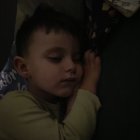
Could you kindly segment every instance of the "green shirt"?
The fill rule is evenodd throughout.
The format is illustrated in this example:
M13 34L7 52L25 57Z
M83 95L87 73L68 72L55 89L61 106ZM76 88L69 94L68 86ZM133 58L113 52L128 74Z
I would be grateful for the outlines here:
M29 92L25 91L16 91L6 94L2 100L0 100L0 140L90 140L94 132L96 124L96 115L98 110L100 106L100 104L99 100L96 95L93 94L86 90L80 89L77 94L74 104L70 112L65 118L62 122L58 121L60 116L59 109L60 109L59 104L51 104L43 100L38 100L32 96Z

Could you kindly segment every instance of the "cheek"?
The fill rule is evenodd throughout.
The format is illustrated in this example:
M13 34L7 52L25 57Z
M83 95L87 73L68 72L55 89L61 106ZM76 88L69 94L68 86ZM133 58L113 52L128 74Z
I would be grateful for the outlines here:
M45 68L39 71L41 72L39 72L41 76L41 80L42 78L43 80L44 81L51 84L52 82L57 81L59 80L61 75L63 74L61 73L62 71L61 72L59 68L58 70L58 68L51 65L46 65L48 66L44 67Z
M32 79L31 80L37 85L45 89L46 87L46 89L52 87L56 84L59 79L59 74L54 71L56 70L47 70L43 69L38 71L36 69L36 74L35 72L32 76ZM55 81L57 82L54 82Z

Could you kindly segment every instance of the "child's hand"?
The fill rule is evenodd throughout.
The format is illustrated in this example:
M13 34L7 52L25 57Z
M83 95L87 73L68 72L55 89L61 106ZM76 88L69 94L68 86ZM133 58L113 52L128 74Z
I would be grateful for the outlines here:
M90 91L94 93L96 93L96 89L97 83L99 79L101 67L100 60L99 56L96 56L94 52L90 50L88 50L85 54L84 62L85 60L84 67L84 73L83 80L80 87L81 89L85 89Z
M96 87L99 79L101 66L100 61L100 60L99 56L95 56L95 53L92 51L88 50L85 54L85 56L84 61L85 61L83 69L84 69L84 75L82 81L82 82L79 88L91 91L92 93L96 94ZM66 115L69 113L74 102L76 97L76 94L72 94L74 95L70 97L68 101L68 103Z

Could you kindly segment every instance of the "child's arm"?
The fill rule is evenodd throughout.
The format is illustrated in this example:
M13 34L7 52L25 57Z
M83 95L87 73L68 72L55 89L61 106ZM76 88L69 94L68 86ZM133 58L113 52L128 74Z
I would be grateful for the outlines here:
M96 55L93 51L89 50L85 53L84 60L84 64L83 68L84 70L84 74L81 85L80 84L80 89L88 90L89 91L93 93L94 94L96 94L96 87L99 79L101 68L100 60L99 56L96 56ZM71 108L72 107L76 97L76 94L74 94L69 100L67 109L67 113L65 114L68 114L70 112Z
M81 140L90 140L94 133L94 132L96 125L96 119L97 111L99 110L100 106L100 102L96 95L87 90L81 89L80 89L77 94L77 96L73 105L70 112L69 112L64 121L63 129L61 129L65 132L61 134L67 135L69 139L71 135L72 138L74 138L75 135L76 140L79 138ZM77 137L76 136L77 134Z
M87 137L87 140L93 135L96 124L96 115L98 110L100 106L100 102L96 95L96 88L99 78L101 66L100 65L100 59L98 56L97 57L93 51L87 51L85 54L85 55L84 76L81 84L80 89L69 101L67 111L67 116L65 120L63 121L67 124L71 126L68 127L72 127L73 126L77 132L81 135L82 139L86 139Z

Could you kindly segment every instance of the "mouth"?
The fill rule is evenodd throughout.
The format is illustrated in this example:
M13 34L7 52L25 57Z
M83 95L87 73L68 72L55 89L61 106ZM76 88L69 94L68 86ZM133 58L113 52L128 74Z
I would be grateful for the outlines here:
M73 86L76 85L77 81L77 79L75 78L68 78L63 80L60 82L64 85L68 85L71 86L69 85Z

